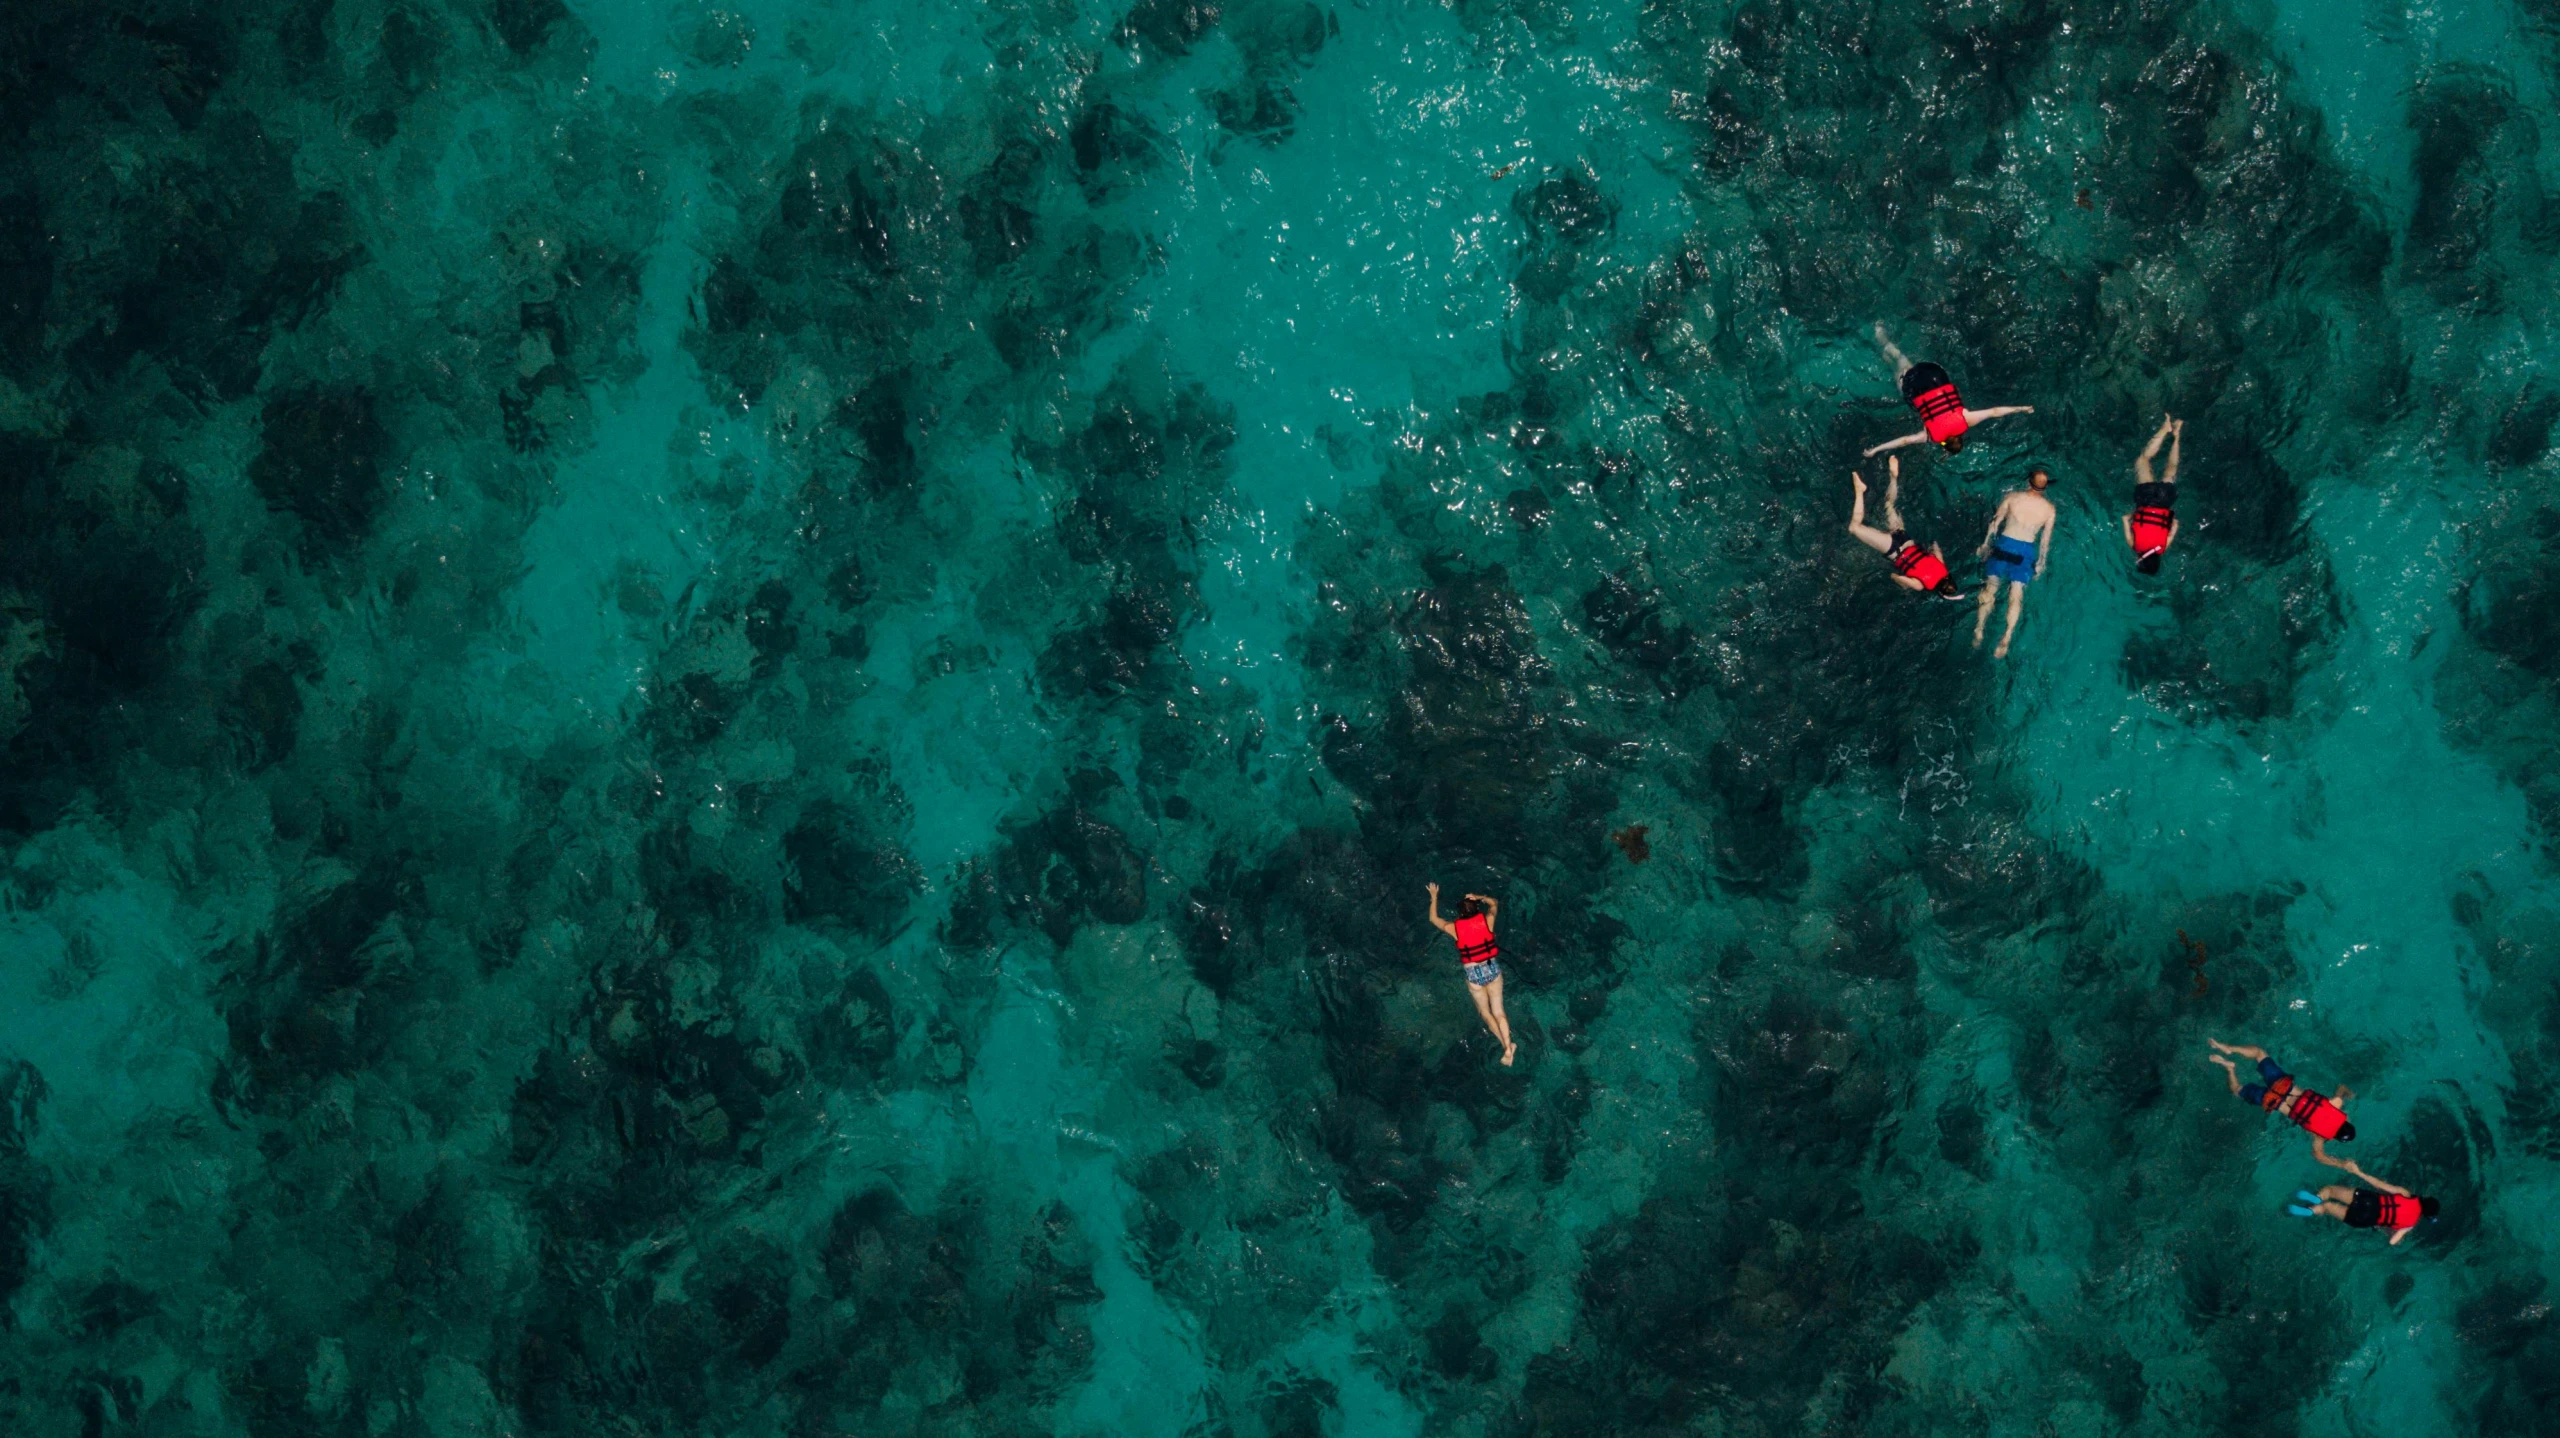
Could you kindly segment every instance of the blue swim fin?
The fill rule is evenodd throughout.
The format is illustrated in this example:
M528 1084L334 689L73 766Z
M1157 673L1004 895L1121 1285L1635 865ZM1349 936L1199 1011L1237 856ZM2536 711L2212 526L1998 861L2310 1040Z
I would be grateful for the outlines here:
M2297 1189L2293 1199L2296 1203L2315 1206L2323 1201L2318 1195L2308 1189Z

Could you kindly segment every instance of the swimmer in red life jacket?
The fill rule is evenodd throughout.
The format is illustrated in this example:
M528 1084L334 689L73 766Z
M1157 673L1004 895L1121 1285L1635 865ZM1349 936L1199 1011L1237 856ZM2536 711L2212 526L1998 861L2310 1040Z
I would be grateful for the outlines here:
M2176 486L2182 445L2183 423L2166 416L2161 427L2135 462L2134 509L2122 519L2124 538L2136 555L2136 569L2145 575L2157 573L2166 550L2174 543L2180 528L2175 514ZM2150 465L2166 438L2171 445L2164 478L2155 480Z
M2389 1233L2389 1242L2395 1246L2414 1232L2419 1223L2437 1218L2441 1206L2436 1198L2413 1196L2408 1189L2380 1180L2349 1161L2331 1160L2333 1166L2342 1167L2372 1187L2360 1189L2344 1185L2327 1185L2315 1192L2298 1189L2286 1212L2296 1217L2326 1216L2344 1221L2350 1227L2377 1229Z
M2280 1113L2313 1136L2315 1152L2321 1161L2344 1167L2343 1161L2329 1160L2322 1145L2327 1141L2352 1142L2356 1129L2348 1120L2342 1104L2353 1097L2352 1090L2341 1085L2334 1099L2303 1087L2260 1047L2229 1045L2209 1037L2208 1042L2217 1052L2208 1059L2224 1068L2233 1094L2270 1112ZM2224 1054L2255 1061L2263 1082L2243 1085L2237 1075L2235 1063Z
M1440 886L1435 882L1426 885L1430 896L1430 922L1456 942L1471 998L1486 1028L1502 1046L1501 1064L1511 1066L1517 1053L1503 1003L1503 983L1493 931L1498 915L1498 901L1485 895L1466 894L1467 908L1455 921L1442 919L1439 909Z
M1865 457L1923 442L1936 442L1951 455L1960 451L1965 433L1974 425L1996 417L2034 412L2033 406L2005 406L1978 410L1967 409L1946 370L1928 361L1916 364L1894 345L1880 322L1874 334L1887 359L1893 364L1903 397L1921 414L1924 429L1865 450Z
M1853 472L1854 499L1848 529L1853 536L1888 559L1894 570L1893 582L1914 592L1933 593L1945 598L1961 598L1961 590L1952 577L1939 546L1933 544L1924 550L1906 534L1898 510L1898 457L1889 460L1889 482L1883 511L1888 530L1880 531L1864 523L1867 485L1861 474Z

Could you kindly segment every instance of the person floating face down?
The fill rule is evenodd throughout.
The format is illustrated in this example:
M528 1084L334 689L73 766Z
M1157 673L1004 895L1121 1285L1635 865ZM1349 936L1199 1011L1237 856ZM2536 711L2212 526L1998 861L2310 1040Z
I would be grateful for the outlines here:
M1884 503L1885 531L1865 524L1867 485L1861 473L1853 472L1853 505L1848 524L1849 533L1888 559L1895 584L1918 593L1933 593L1945 598L1961 598L1961 590L1952 577L1939 547L1934 543L1924 550L1906 534L1898 508L1898 457L1889 459L1889 481Z
M1501 1064L1511 1067L1517 1054L1503 1002L1503 979L1493 932L1500 908L1496 899L1475 893L1464 896L1468 907L1454 920L1443 919L1439 906L1440 886L1435 881L1427 885L1430 901L1429 921L1456 942L1469 992L1481 1020L1502 1048Z
M2176 539L2180 528L2175 512L2177 480L2182 446L2183 422L2166 416L2162 424L2135 462L2134 509L2121 520L2125 540L2135 554L2137 571L2146 575L2158 573L2163 555ZM2164 476L2155 479L2150 465L2166 438L2171 446Z
M2006 658L2021 617L2026 586L2044 575L2058 512L2044 493L2052 481L2050 473L2040 465L2029 472L2028 488L2007 493L1995 511L1977 554L1985 559L1986 582L1979 596L1972 644L1979 649L2002 582L2010 584L2010 599L2004 633L1993 653L1995 658Z
M2321 1145L2327 1141L2352 1142L2356 1132L2342 1105L2354 1095L2342 1085L2333 1098L2305 1088L2258 1046L2230 1045L2209 1037L2208 1042L2216 1051L2208 1060L2224 1068L2232 1094L2269 1112L2279 1113L2312 1135L2315 1148L2324 1162L2329 1162ZM2242 1085L2233 1059L2224 1054L2256 1062L2261 1082Z
M2296 1217L2324 1216L2344 1221L2349 1227L2377 1229L2389 1233L2389 1242L2395 1246L2412 1234L2420 1223L2435 1220L2441 1207L2438 1199L2413 1195L2409 1189L2381 1180L2361 1169L2354 1161L2329 1157L2315 1138L2313 1145L2316 1157L2330 1166L2345 1170L2370 1187L2360 1189L2346 1185L2325 1185L2316 1191L2297 1190L2286 1212Z
M2033 406L2005 406L1977 410L1965 408L1960 393L1945 370L1932 362L1913 363L1891 340L1880 322L1875 328L1875 337L1885 356L1894 367L1902 395L1920 415L1924 426L1920 431L1882 443L1864 452L1865 457L1915 444L1933 441L1951 455L1961 450L1965 435L1973 425L2004 415L2033 413Z

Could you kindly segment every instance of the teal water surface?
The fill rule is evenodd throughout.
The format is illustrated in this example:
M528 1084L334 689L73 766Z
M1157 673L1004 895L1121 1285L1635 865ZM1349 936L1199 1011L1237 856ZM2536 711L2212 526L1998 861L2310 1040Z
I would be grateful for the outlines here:
M2551 557L2560 174L2542 148L2560 72L2551 0L1361 3L602 3L598 0L23 0L0 14L0 731L0 1425L25 1434L589 1435L2535 1434L2560 1430L2546 1204L2560 1198L2560 566ZM1842 527L1858 451L1908 427L1874 324L1988 404L2034 404L1951 455L1906 450L1904 510L1973 577L1974 527L2033 462L2056 472L2057 542L2008 659L1969 646L1969 608L1907 599ZM2266 1044L2316 1088L2352 1087L2359 1162L2444 1204L2405 1244L2283 1211L2326 1176L2297 1134L2230 1100L2205 1040ZM1424 884L1497 893L1517 1065L1502 1065L1424 908ZM2179 546L2145 579L2114 536L2134 453L2164 412L2187 419Z

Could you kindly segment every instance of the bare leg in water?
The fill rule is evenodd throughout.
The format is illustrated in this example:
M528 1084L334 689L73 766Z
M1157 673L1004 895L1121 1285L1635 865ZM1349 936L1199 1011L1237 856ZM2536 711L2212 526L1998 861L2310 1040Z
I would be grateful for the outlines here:
M2172 418L2164 418L2163 424L2137 458L2135 468L2137 484L2155 483L2151 464L2165 440L2170 442L2171 448L2165 475L2155 482L2174 485L2177 481L2182 445L2183 423Z
M1994 658L2006 658L2022 615L2025 587L2013 581L2008 584L2010 598L2004 633L1994 651ZM1973 636L1973 646L1978 649L1984 640L1987 624L2003 581L1994 575L1986 578L1978 600L1976 625Z
M1512 1037L1503 1002L1504 979L1498 975L1489 983L1481 986L1469 984L1469 990L1479 1015L1491 1033L1503 1047L1501 1063L1506 1066L1512 1065L1516 1054L1516 1045Z
M1891 534L1904 528L1898 509L1898 456L1890 461L1888 487L1884 499L1885 529L1879 530L1865 523L1867 487L1862 475L1853 474L1853 505L1848 527L1850 533L1879 554L1891 555L1892 547Z
M1874 335L1885 357L1894 367L1897 382L1906 371L1913 367L1913 363L1891 340L1882 323L1878 322L1874 329Z

